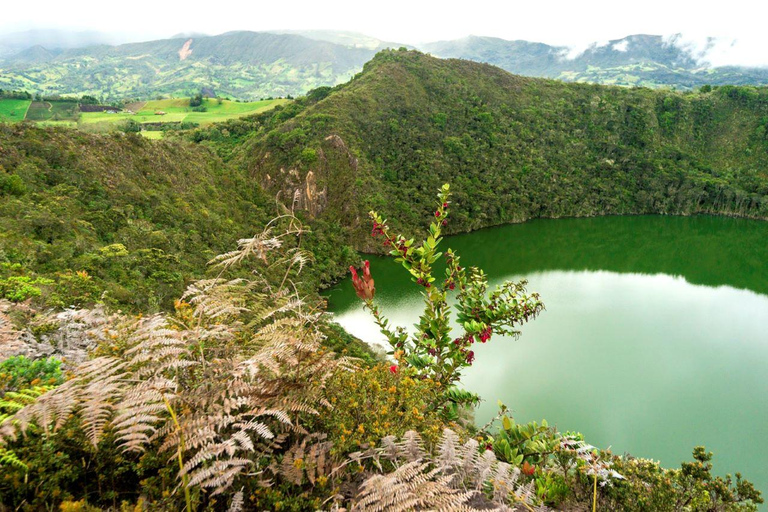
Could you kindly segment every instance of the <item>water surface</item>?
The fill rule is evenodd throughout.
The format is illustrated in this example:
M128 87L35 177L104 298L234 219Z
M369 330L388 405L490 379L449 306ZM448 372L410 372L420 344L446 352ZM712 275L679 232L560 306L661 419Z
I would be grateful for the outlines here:
M447 238L444 244L457 250L464 264L482 267L494 284L507 279L528 279L530 291L539 291L546 308L540 317L523 327L520 340L496 337L486 345L475 344L476 362L464 375L463 385L485 398L476 415L480 424L495 414L498 398L511 407L518 422L545 418L562 430L581 430L591 444L658 460L670 467L690 458L692 447L702 444L715 453L714 466L719 474L740 471L765 492L768 488L768 346L768 222L703 216L689 217L638 216L533 221ZM373 257L371 263L380 306L394 324L412 327L421 311L421 297L403 269L390 259ZM340 323L352 333L370 342L383 341L368 313L363 311L348 279L329 292L329 305Z

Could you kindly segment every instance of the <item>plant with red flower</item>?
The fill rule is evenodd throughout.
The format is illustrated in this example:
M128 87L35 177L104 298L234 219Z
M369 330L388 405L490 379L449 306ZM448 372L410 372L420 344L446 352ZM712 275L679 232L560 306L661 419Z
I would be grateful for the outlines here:
M528 463L530 462L526 461L525 461L521 469L523 473L524 474L528 476L533 476L536 470L535 466Z
M398 374L398 366L393 364L389 368L390 373L396 374L397 372Z
M356 291L372 314L381 331L387 338L393 350L401 351L402 356L398 360L398 365L413 367L417 376L433 378L445 391L446 402L454 405L472 403L473 397L457 392L455 386L462 369L474 363L475 353L467 349L476 339L486 343L493 333L517 336L516 326L536 316L543 307L536 294L525 295L525 282L515 283L508 282L489 292L487 277L480 269L461 267L459 257L450 249L440 253L438 247L442 240L443 229L449 218L450 190L446 183L438 194L439 201L425 239L419 244L400 235L392 233L385 219L373 211L369 214L373 222L373 235L382 235L391 248L390 255L408 271L414 283L421 287L421 293L424 298L424 309L412 336L402 327L392 328L373 300L373 283L368 281L369 271L359 278L353 272L353 282ZM442 257L446 264L445 277L438 282L433 270L437 262ZM464 331L458 337L450 335L453 329L450 314L452 306L457 311L456 322ZM455 307L448 304L448 296L454 292L456 299Z
M352 280L353 286L358 297L365 301L370 301L374 298L375 292L374 281L370 272L370 264L368 260L365 260L362 272L363 273L362 278L359 277L357 271L354 267L350 266L350 270L352 274Z

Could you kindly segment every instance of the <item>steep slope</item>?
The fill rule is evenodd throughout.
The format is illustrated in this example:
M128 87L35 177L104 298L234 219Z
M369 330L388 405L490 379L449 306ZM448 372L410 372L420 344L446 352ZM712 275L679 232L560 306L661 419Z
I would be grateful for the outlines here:
M374 54L372 49L348 47L324 41L312 40L301 36L250 32L232 32L217 36L170 39L113 46L105 45L66 50L43 60L40 50L22 52L0 64L0 88L26 90L48 94L89 94L114 99L137 97L146 98L161 94L189 95L207 86L218 93L244 99L301 94L319 85L333 85L348 79Z
M515 76L495 67L462 60L440 60L414 51L383 51L355 79L244 145L238 161L270 191L301 202L309 185L323 192L315 211L348 227L357 247L370 248L365 214L370 207L384 211L410 229L423 223L440 183L450 182L456 193L452 231L461 231L537 217L580 216L645 213L686 214L710 212L768 218L768 125L768 89L723 87L708 93L680 93L560 82Z
M107 290L104 300L109 304L143 310L167 307L194 275L199 278L211 256L232 248L237 239L252 235L275 210L265 207L258 190L243 176L225 169L221 161L207 149L187 143L148 141L137 135L90 135L74 130L36 128L30 125L0 125L0 282L8 272L24 275L32 273L68 283L77 271L86 271L100 290Z
M578 55L571 55L568 48L524 41L509 41L497 38L472 36L457 40L443 41L422 45L421 49L440 57L466 59L493 64L513 73L531 76L554 78L571 81L621 85L633 85L653 87L670 86L682 89L696 88L706 84L717 85L759 85L768 84L768 70L759 68L729 67L713 68L702 63L688 50L683 49L670 40L655 35L633 35L601 44L594 44Z

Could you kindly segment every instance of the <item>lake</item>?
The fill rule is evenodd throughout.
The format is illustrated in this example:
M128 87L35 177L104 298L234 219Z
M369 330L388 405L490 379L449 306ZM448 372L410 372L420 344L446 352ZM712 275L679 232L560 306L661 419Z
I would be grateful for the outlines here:
M517 422L545 419L562 431L581 431L593 445L660 461L667 467L678 467L682 460L690 460L693 446L704 445L715 454L713 461L717 474L740 472L762 491L768 491L768 271L768 222L720 217L635 216L531 221L445 238L441 248L452 247L462 258L462 265L482 267L492 283L527 278L529 291L539 292L547 310L523 328L519 340L495 337L485 345L475 344L476 363L464 373L463 385L484 398L475 419L481 425L496 413L498 399L509 405ZM394 325L412 327L421 312L421 296L404 269L390 258L370 257L378 304ZM328 292L329 308L349 332L371 343L384 341L347 279Z

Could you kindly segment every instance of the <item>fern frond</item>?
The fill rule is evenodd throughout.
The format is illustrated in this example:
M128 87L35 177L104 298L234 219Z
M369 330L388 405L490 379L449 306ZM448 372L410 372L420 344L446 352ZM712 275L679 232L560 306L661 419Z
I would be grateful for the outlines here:
M12 466L25 471L29 468L23 461L22 462L14 452L0 447L0 466Z

